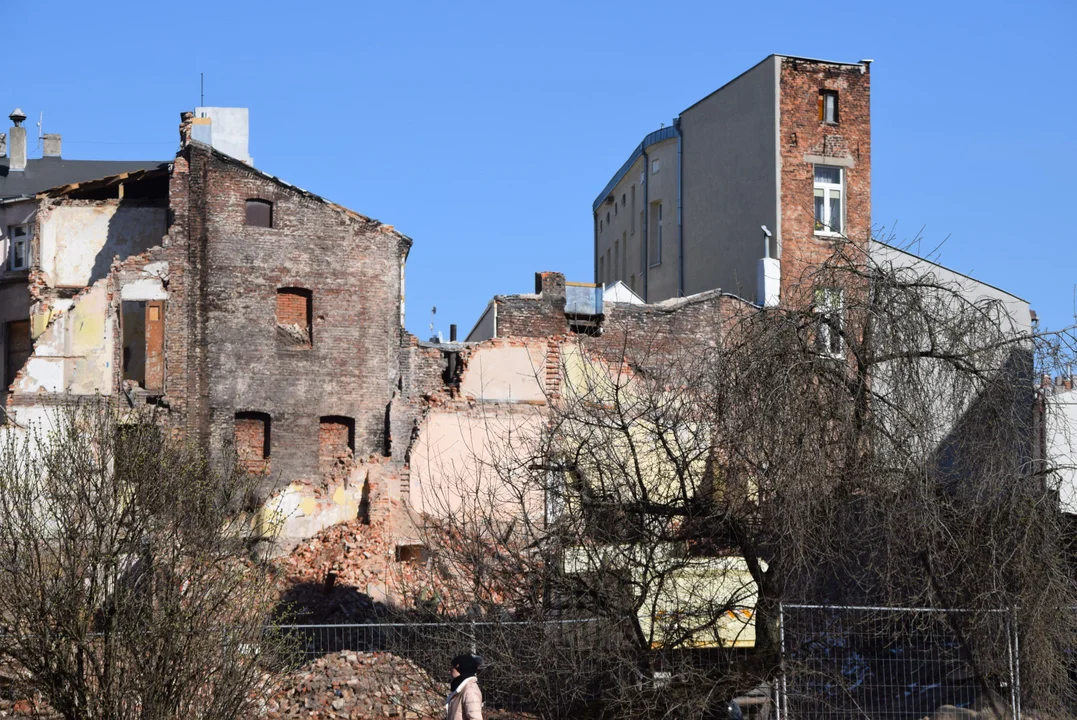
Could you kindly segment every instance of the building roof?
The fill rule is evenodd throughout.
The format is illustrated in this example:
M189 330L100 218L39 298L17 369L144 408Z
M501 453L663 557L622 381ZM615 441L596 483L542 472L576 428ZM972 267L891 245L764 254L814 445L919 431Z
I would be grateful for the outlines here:
M641 143L635 149L628 159L611 179L593 203L593 212L597 212L600 205L614 188L627 173L646 148L658 142L677 136L678 131L676 125L680 114L672 126L663 128L647 135ZM774 58L781 58L821 64L852 66L870 64L871 60L864 60L854 63L835 61L781 54L771 54L691 105L680 113L682 114L725 88L760 65Z
M598 208L614 188L625 176L647 148L665 140L677 137L678 131L675 126L669 126L649 133L639 145L635 148L630 156L603 189L593 203L593 212L597 212Z
M9 158L3 157L0 161L0 200L33 196L49 189L136 171L166 167L169 161L127 161L71 160L58 157L48 157L27 160L25 171L11 171Z

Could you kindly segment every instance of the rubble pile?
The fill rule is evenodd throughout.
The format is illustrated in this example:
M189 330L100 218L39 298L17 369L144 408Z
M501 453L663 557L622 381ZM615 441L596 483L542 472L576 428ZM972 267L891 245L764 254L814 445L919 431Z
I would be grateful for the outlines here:
M389 606L396 610L440 610L447 588L431 558L420 552L410 557L399 556L400 539L417 535L404 508L396 501L386 501L368 523L358 519L332 526L301 545L281 561L282 602L291 606L297 623L359 623L373 620L387 613Z
M386 653L360 653L344 651L322 657L304 666L284 679L280 687L266 703L265 717L271 720L288 720L334 718L366 719L371 718L396 718L411 720L431 720L444 717L444 696L438 689L447 683L435 684L425 672L409 660Z

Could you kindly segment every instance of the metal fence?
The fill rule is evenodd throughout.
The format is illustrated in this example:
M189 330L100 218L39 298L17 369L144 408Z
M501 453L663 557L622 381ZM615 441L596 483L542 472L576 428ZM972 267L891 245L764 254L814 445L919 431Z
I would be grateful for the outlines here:
M783 605L780 612L783 670L780 687L780 718L917 720L935 715L943 706L987 712L989 717L1021 719L1019 641L1012 611L978 611L932 608L846 607L814 605Z
M1008 610L974 611L957 609L869 607L782 604L778 618L782 655L782 676L764 684L766 692L740 698L747 717L787 720L846 720L872 718L883 720L917 720L933 716L945 706L968 710L986 710L985 717L1021 719L1020 650L1014 612ZM587 659L617 635L615 627L598 620L562 620L543 622L464 622L395 622L337 625L288 625L276 627L300 663L342 651L391 654L409 661L439 683L445 683L448 659L466 650L486 657L491 672L483 687L490 703L503 708L519 705L519 689L499 676L498 667L531 662L542 663L544 653L574 654L576 668L587 668Z

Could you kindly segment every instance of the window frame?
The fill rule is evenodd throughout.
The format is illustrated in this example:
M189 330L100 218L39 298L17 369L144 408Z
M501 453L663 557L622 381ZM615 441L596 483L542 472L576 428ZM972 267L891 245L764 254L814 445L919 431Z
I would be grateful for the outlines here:
M845 220L846 216L845 167L835 165L815 164L813 168L813 222L814 234L818 236L837 237L842 237L846 225ZM839 228L835 231L832 226L830 195L832 191L837 191L840 207ZM837 170L839 174L839 183L822 182L818 179L817 172L818 168L828 168ZM816 215L814 206L816 191L823 191L823 208L825 221L820 221Z
M651 175L658 174L660 170L660 158L653 158L651 162Z
M17 272L29 270L32 265L31 250L32 229L29 223L17 224L7 226L8 250L7 269L12 272ZM15 258L15 250L17 245L23 246L23 263L20 265L16 265ZM17 229L21 229L25 231L25 235L16 240L14 233Z
M838 125L840 122L840 115L839 94L837 90L825 89L819 90L819 121L824 124L829 125ZM833 120L827 119L827 103L828 99L833 99Z
M844 319L844 290L839 287L816 287L813 292L813 299L812 310L818 319L815 326L815 348L820 356L835 359L845 358ZM836 337L832 334L835 329L837 333Z

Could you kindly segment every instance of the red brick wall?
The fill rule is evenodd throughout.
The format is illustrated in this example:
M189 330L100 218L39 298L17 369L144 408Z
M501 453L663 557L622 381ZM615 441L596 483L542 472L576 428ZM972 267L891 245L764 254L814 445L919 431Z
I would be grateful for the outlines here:
M258 473L268 472L270 460L268 454L267 421L265 417L246 415L240 415L234 419L234 436L235 450L238 463L249 472Z
M309 328L308 307L308 295L302 291L291 289L283 289L277 291L276 317L277 325L295 325L301 328Z
M349 423L341 419L324 419L320 420L319 437L319 458L326 459L351 458L353 453L350 444L351 427Z
M845 236L859 248L866 249L871 229L871 190L870 73L861 65L841 65L784 58L781 65L779 137L781 160L782 299L785 304L800 305L810 302L811 271L833 255L835 240L815 235L814 222L814 164L804 156L823 156L852 165L844 168ZM824 90L837 90L839 101L839 124L825 124L819 120L819 93Z

